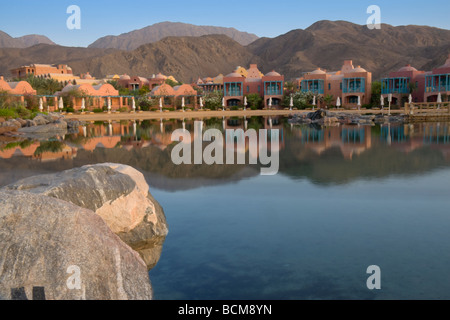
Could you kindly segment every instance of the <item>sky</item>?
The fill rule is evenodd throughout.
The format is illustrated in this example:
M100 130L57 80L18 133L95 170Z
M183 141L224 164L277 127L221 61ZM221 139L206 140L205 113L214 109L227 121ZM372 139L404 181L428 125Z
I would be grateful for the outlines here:
M173 0L166 1L144 0L122 1L110 0L16 0L12 1L0 0L0 30L14 37L30 34L43 34L59 45L85 47L99 38L108 35L117 35L165 21L180 22L202 25L233 27L241 31L253 33L260 37L275 37L295 29L305 29L318 20L344 20L359 24L366 24L368 17L367 8L371 5L378 5L381 11L381 22L393 25L426 25L450 30L450 20L448 14L450 7L450 0L394 0L311 0L307 1L299 0L228 0L222 1L210 0L206 1L194 0L185 1ZM67 21L71 15L67 13L67 8L72 5L76 5L80 8L81 28L71 30L67 28Z

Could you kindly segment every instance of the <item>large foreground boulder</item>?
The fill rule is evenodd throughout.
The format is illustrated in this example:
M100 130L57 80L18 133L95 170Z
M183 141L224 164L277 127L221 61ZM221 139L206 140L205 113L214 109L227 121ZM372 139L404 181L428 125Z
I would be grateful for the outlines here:
M146 265L140 256L111 231L104 221L92 211L52 197L21 191L0 191L0 299L54 299L58 300L99 299L152 299L152 291Z
M107 164L89 165L65 171L59 173L36 176L24 179L4 188L10 190L21 190L36 194L41 194L70 202L76 205L93 211L103 219L113 232L117 234L122 240L140 253L150 268L158 261L153 258L159 255L149 251L161 251L160 245L164 240L168 232L166 219L162 208L149 192L149 187L142 173L131 167L126 165L106 163Z

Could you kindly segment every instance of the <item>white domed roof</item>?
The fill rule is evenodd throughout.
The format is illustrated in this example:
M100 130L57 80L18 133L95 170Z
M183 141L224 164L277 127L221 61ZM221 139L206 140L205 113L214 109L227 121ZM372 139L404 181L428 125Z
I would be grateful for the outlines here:
M398 71L402 72L403 71L417 71L417 69L408 64L408 65L405 66L399 69Z
M280 75L277 71L276 73L274 70L270 72L265 75L266 77L275 76L281 76L281 73Z
M351 72L356 73L363 72L367 72L367 70L364 70L366 69L359 67L361 66L358 66L352 70L351 71Z
M322 70L319 68L310 73L313 74L326 74L326 72Z

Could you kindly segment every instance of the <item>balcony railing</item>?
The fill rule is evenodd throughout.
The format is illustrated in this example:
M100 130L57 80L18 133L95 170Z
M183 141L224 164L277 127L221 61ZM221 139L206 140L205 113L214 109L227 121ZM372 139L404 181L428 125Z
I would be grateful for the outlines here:
M225 92L225 96L241 96L243 95L243 91L241 90L236 90L232 89L230 90L226 90Z
M276 89L267 89L266 91L266 95L281 95L283 94L282 90Z
M426 92L449 92L450 90L450 83L449 85L445 85L437 86L439 85L433 86L427 86L425 89Z

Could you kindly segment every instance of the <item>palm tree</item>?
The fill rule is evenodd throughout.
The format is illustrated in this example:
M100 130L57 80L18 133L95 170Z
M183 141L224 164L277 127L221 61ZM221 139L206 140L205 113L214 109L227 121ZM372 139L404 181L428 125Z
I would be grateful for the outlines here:
M324 96L323 99L323 100L325 104L325 108L329 107L327 106L331 104L334 99L333 95L328 94Z
M288 95L294 92L295 90L295 86L294 82L290 81L286 81L284 84L284 87L287 95Z

